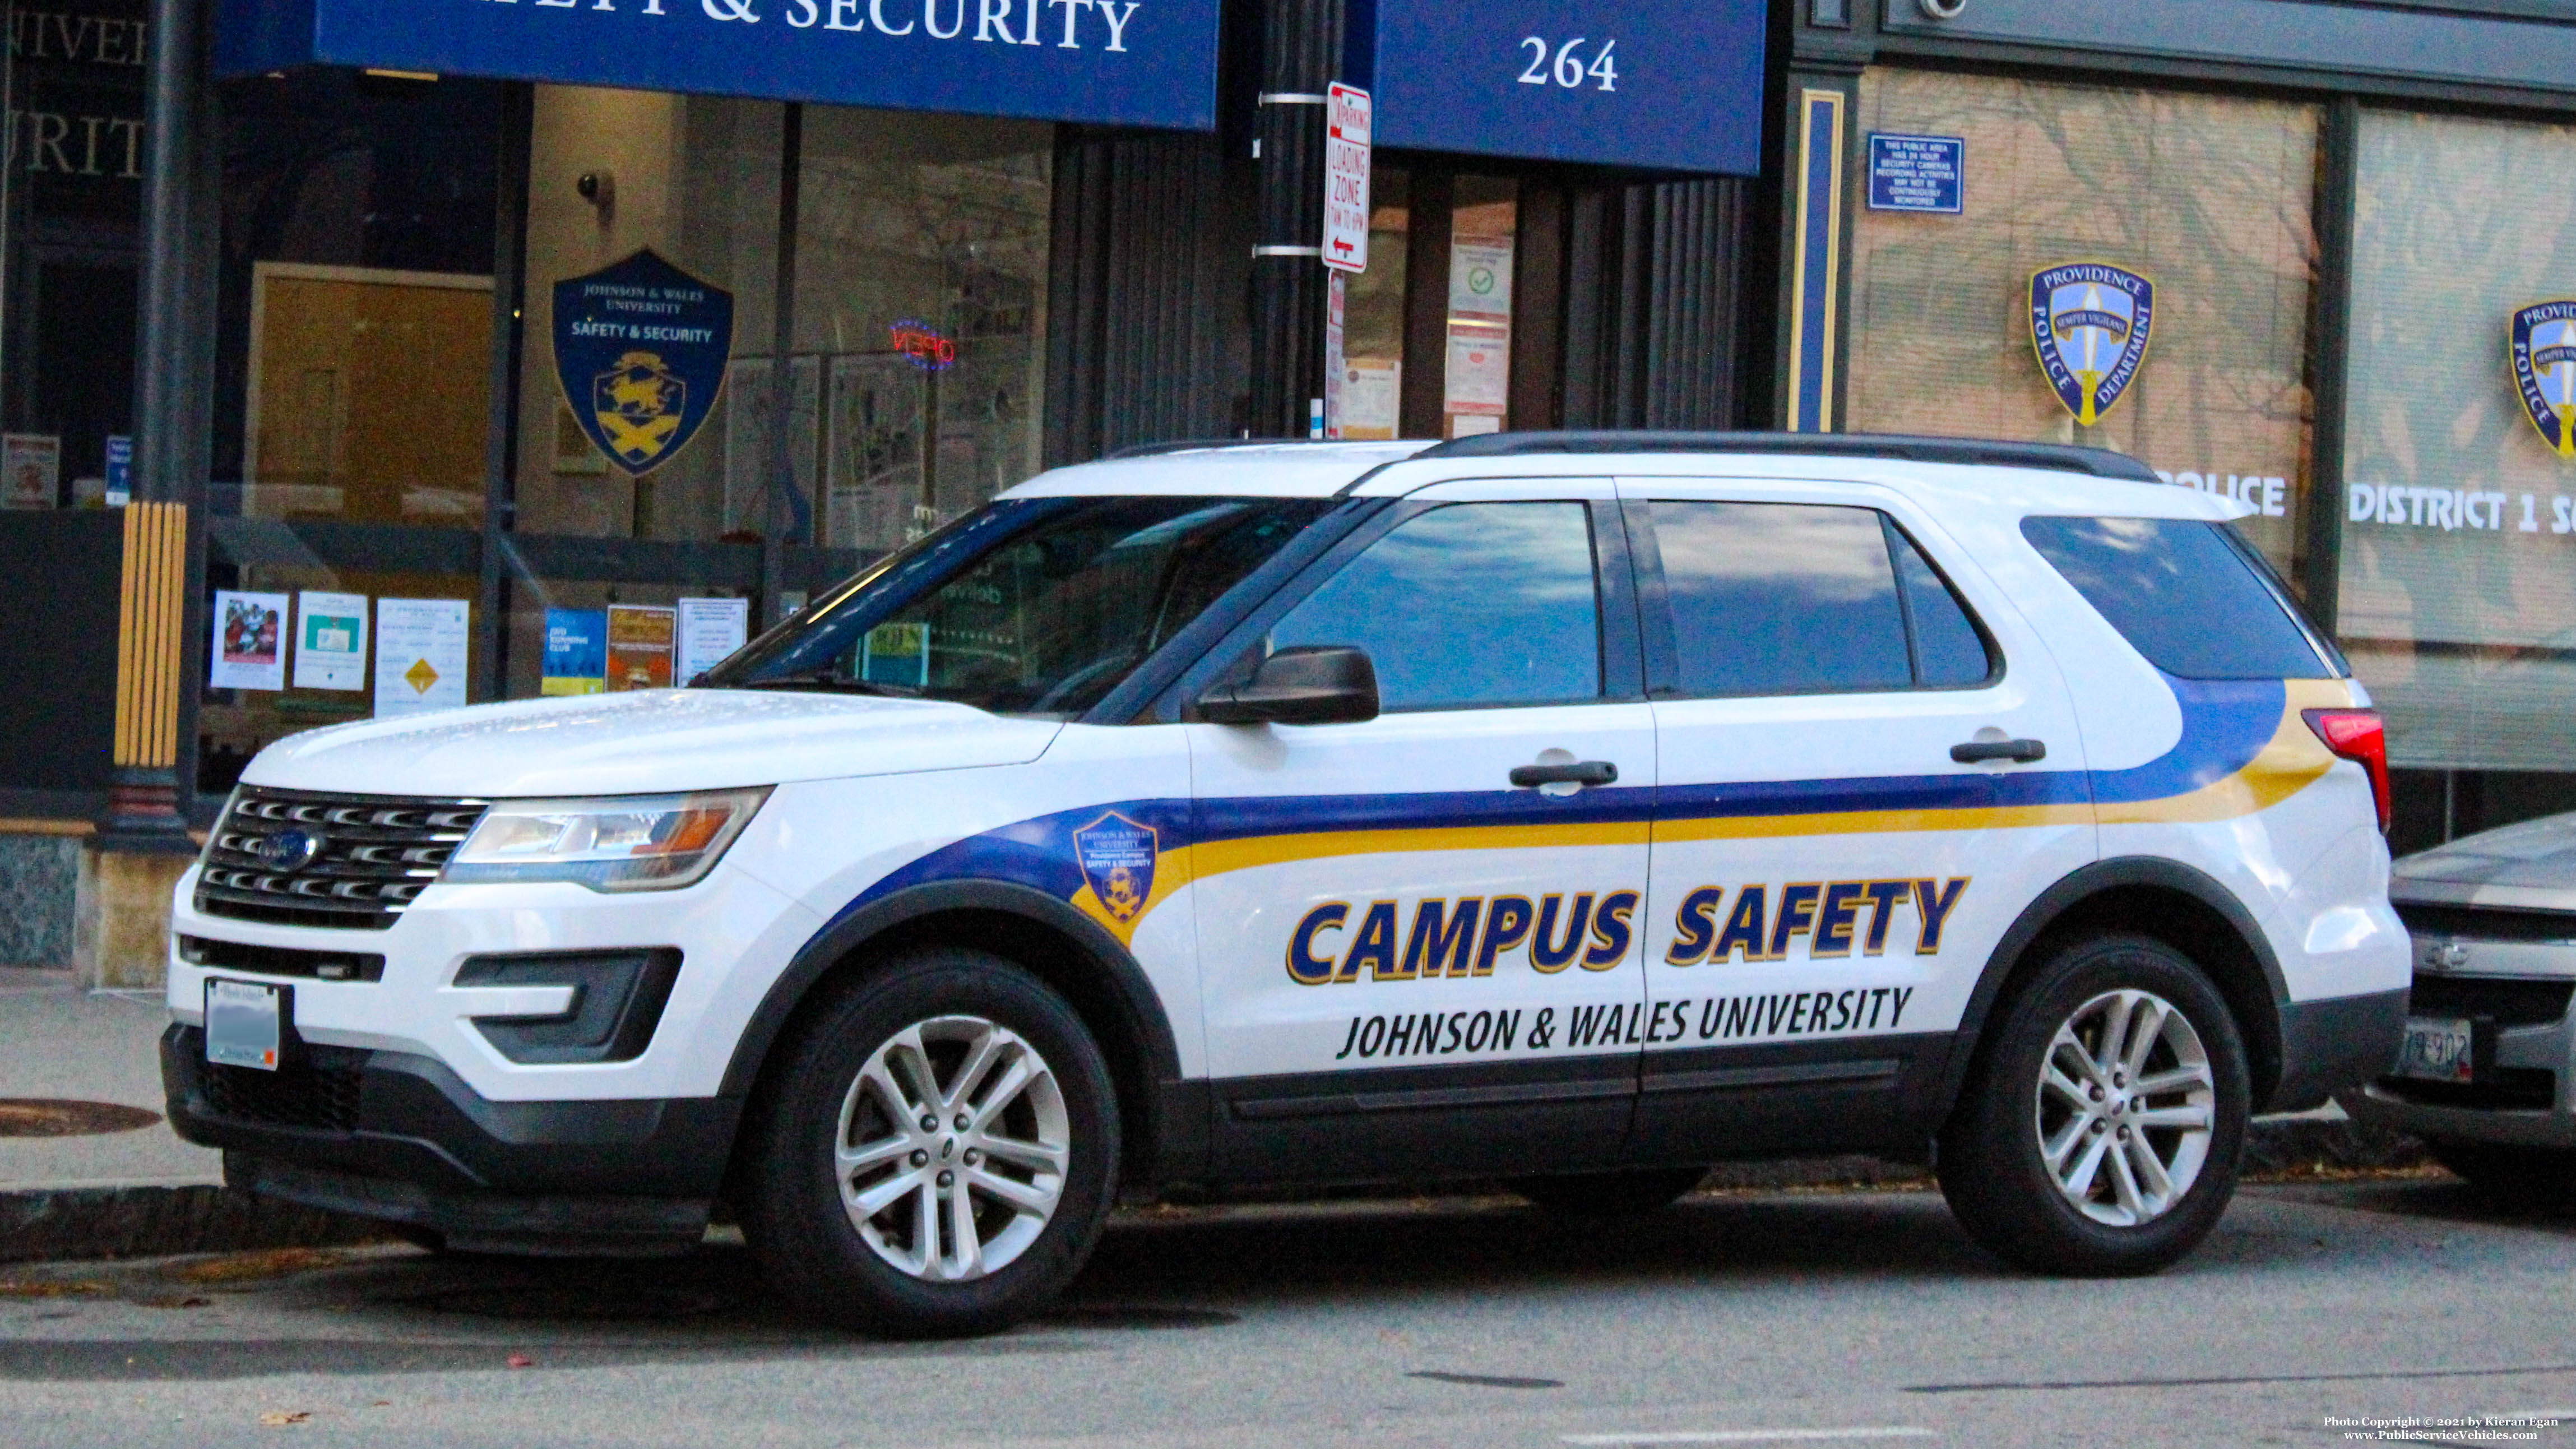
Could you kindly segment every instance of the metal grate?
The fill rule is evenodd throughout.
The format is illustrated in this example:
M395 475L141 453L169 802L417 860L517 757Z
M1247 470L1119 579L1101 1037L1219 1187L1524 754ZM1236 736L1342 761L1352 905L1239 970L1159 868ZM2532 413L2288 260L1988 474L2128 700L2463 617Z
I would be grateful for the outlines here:
M367 929L386 929L432 880L483 815L482 801L318 794L260 787L242 787L209 838L195 898L197 909L209 915L287 925ZM298 831L316 842L309 852L266 853L269 841Z
M2499 942L2576 943L2576 913L2555 912L2398 901L2393 908L2413 934Z
M2492 1018L2500 1028L2556 1023L2566 1017L2572 996L2576 994L2576 979L2527 979L2419 974L2414 977L2409 1009L2417 1017Z
M358 1123L363 1068L368 1052L349 1049L306 1046L302 1059L274 1072L211 1064L205 1068L208 1107L215 1117L266 1125L338 1132L354 1131Z

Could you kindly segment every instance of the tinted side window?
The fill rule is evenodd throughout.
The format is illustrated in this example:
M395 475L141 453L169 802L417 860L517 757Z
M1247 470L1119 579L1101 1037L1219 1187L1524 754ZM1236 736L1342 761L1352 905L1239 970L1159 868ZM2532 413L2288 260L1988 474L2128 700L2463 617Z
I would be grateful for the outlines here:
M1377 671L1383 708L1391 711L1595 700L1601 693L1599 608L1587 507L1579 502L1449 504L1409 519L1375 542L1282 619L1270 633L1271 646L1353 645L1366 649Z
M1992 676L1992 663L1984 639L1959 599L1909 537L1890 524L1887 529L1889 549L1894 556L1915 644L1916 683L1929 687L1954 687L1980 684Z
M2225 525L2195 520L2060 517L2030 517L2021 521L2024 536L2144 657L2171 675L2202 679L2335 678L2281 600L2220 531Z
M1907 634L1886 538L1876 510L1853 507L1756 503L1657 501L1648 505L1670 604L1681 694L1695 696L1901 689L1912 683Z

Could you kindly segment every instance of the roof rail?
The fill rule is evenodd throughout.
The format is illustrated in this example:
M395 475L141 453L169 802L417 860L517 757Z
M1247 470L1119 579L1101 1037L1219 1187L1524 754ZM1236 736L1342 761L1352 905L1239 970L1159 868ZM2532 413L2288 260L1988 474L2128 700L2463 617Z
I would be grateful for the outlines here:
M1562 454L1702 452L1886 458L1928 463L2019 467L2087 474L2102 478L2157 483L2166 481L2140 460L2105 449L2058 444L1887 434L1603 430L1510 432L1473 435L1440 444L1417 456L1425 459L1498 457Z

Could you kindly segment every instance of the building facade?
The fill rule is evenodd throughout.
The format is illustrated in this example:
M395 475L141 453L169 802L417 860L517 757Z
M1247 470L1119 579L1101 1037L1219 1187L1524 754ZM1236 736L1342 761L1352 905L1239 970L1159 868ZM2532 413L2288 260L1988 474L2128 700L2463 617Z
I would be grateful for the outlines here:
M2557 0L2390 0L2361 7L2299 0L1798 0L1780 103L1785 124L1782 421L1792 426L2078 441L2137 455L2176 483L2241 498L2257 510L2243 528L2334 632L2389 719L2399 852L2576 805L2576 332L2576 241L2560 176L2576 158L2576 5ZM2082 405L2080 340L2102 352L2090 417Z
M156 908L252 754L288 732L461 704L678 684L827 585L1045 467L1164 439L1251 436L1447 437L1509 426L1734 427L1766 412L1770 292L1758 284L1772 51L1760 1L1630 0L1600 35L1555 34L1535 0L1498 6L1467 48L1452 10L1426 0L591 0L162 0L130 16L101 0L93 12L18 16L12 163L0 188L0 475L0 607L20 640L0 702L0 892L24 903L0 959L79 959L95 980L151 980L160 959ZM1320 259L1324 90L1339 80L1377 91L1366 269L1332 283ZM1632 57L1730 55L1687 71Z

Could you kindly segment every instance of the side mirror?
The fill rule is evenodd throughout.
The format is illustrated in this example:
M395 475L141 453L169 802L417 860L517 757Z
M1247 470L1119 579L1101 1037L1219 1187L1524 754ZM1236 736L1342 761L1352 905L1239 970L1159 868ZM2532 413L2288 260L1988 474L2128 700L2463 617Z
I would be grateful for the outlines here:
M1363 722L1376 718L1380 711L1375 670L1365 651L1353 646L1299 646L1280 650L1263 661L1247 682L1213 687L1196 700L1203 719L1218 724L1317 724Z

